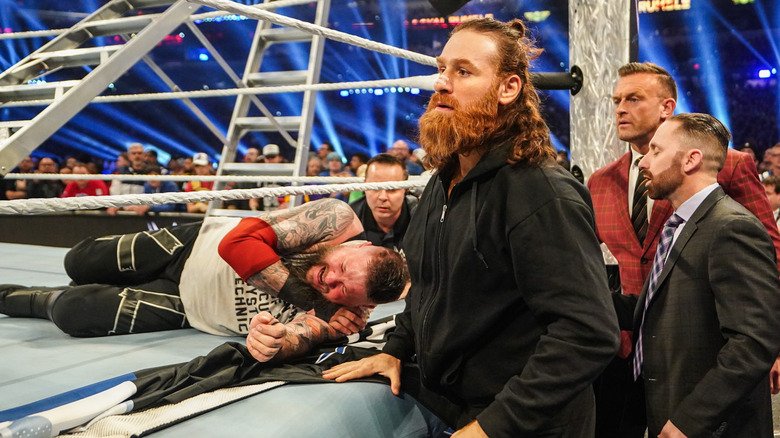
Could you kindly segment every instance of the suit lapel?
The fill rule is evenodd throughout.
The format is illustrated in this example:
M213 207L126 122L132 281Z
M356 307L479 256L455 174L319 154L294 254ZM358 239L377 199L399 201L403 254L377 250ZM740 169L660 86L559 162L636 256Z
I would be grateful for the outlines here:
M657 281L657 289L653 296L650 305L663 291L663 284L669 274L674 267L682 251L685 247L698 228L697 224L708 211L720 200L725 196L723 189L720 186L707 196L694 212L690 219L683 225L683 228L670 250L666 261Z

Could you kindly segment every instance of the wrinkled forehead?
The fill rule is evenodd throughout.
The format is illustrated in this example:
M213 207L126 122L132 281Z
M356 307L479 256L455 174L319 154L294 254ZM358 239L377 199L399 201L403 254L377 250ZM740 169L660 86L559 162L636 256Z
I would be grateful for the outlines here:
M375 256L384 249L384 248L370 245L366 245L366 241L360 240L356 240L354 241L349 241L333 247L328 253L328 255L337 256L341 258L369 258Z

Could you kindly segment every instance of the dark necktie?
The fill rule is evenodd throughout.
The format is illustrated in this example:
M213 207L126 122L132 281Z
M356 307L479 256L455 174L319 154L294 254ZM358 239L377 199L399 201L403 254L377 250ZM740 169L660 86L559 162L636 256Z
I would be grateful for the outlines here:
M634 380L636 380L641 373L643 360L642 343L643 338L642 333L643 325L647 309L656 291L657 287L658 278L663 270L664 264L676 230L684 221L680 216L674 214L667 220L657 247L649 280L643 312L636 344L634 351L633 369L634 373Z
M647 230L648 225L647 204L647 194L646 183L647 179L644 175L644 170L639 168L639 172L634 190L633 199L632 214L631 218L632 224L639 241L640 245L643 245ZM642 157L636 159L635 163L637 166Z

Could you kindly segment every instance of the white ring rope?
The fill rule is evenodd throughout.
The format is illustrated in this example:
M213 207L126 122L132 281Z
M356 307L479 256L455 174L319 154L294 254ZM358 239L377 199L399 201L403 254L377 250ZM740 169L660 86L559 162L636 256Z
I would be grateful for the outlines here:
M214 191L179 192L152 194L97 196L91 196L67 198L56 198L22 199L6 201L0 201L0 214L38 214L58 211L81 210L91 210L112 207L122 207L132 205L155 205L171 203L204 202L216 200L234 200L267 197L277 197L301 195L322 194L337 192L406 189L424 186L427 182L427 178L421 177L414 180L370 183L340 184L271 188L220 190Z
M350 34L319 26L314 24L251 7L227 0L186 0L192 3L197 3L220 10L229 12L255 19L268 21L283 26L296 29L333 40L346 43L355 46L413 61L424 65L435 66L436 62L434 57L429 56L381 43L376 42Z
M60 29L54 29L31 31L26 31L7 33L0 33L0 40L11 39L20 39L51 36L55 36L70 30L70 28L62 28ZM311 3L311 0L279 0L272 3L264 3L250 6L259 9L273 9L304 4ZM156 14L146 14L135 17L125 17L114 19L91 21L85 24L88 27L94 26L98 24L105 24L120 20L126 21L132 19L143 20L145 21L154 19L163 14L158 13ZM217 11L192 15L190 21L200 20L229 15L229 13Z
M149 93L96 96L90 103L110 103L134 101L153 101L179 99L188 99L245 95L258 95L311 91L329 91L356 88L380 88L393 87L416 88L427 90L433 90L434 82L438 78L438 74L414 76L405 78L364 81L277 86L205 90L178 91ZM1 107L16 107L49 105L57 100L54 99L40 99L36 100L12 101L0 103Z
M363 182L363 178L357 177L337 177L315 176L305 177L262 175L149 175L113 174L68 174L46 173L9 173L4 176L6 180L98 180L111 181L115 180L128 181L206 181L269 182L292 183L300 182L313 183L356 183Z

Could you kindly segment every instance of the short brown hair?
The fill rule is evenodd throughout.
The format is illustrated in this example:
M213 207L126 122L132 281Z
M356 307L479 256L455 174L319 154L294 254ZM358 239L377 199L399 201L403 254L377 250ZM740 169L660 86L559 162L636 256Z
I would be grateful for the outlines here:
M632 62L622 66L618 70L619 75L621 78L630 75L643 73L655 75L659 83L666 93L666 97L670 97L676 101L678 96L677 87L674 79L667 70L655 64L648 62L640 63L636 62Z
M367 297L372 303L379 304L387 303L398 300L410 279L406 262L400 254L388 248L380 248L383 250L373 257L368 267Z
M775 194L780 194L780 175L771 175L762 180L762 184L765 186L769 187L773 187Z
M367 166L366 171L366 178L368 175L368 170L373 163L374 163L392 166L398 166L402 168L404 176L404 180L408 180L408 170L403 161L394 155L387 153L380 153L370 159L366 163Z
M710 115L701 113L682 113L669 118L666 122L677 122L681 125L678 128L683 140L687 142L687 147L697 147L704 150L703 162L712 164L714 169L721 170L724 165L731 136L729 130L716 118Z

